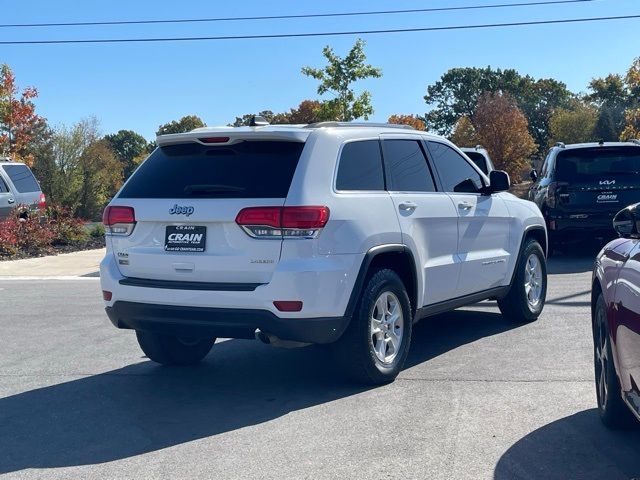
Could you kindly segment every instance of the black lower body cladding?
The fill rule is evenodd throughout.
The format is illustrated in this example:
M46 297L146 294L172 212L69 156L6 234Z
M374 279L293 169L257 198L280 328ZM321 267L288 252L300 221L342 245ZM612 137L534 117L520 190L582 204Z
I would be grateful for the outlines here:
M199 338L238 338L253 339L256 328L281 339L297 342L322 344L334 342L341 336L350 321L347 317L305 318L281 318L266 310L189 307L118 301L112 307L106 307L107 314L113 324L119 328L158 332L170 335Z

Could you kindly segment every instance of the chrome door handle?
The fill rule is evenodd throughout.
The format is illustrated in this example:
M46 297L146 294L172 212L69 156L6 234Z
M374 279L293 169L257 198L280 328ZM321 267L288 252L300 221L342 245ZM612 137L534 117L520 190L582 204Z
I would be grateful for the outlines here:
M8 198L7 201L8 204L12 204L15 203L15 199L13 198Z
M404 202L399 204L399 209L405 211L412 211L416 209L418 205L412 202Z
M461 202L457 204L459 208L465 210L469 210L471 209L473 205L471 203L465 202Z

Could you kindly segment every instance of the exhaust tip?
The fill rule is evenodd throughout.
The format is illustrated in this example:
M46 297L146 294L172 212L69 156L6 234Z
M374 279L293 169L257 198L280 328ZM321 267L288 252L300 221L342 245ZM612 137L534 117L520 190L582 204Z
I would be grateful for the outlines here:
M255 338L265 344L271 344L271 342L269 336L267 335L259 329L256 329L254 333Z

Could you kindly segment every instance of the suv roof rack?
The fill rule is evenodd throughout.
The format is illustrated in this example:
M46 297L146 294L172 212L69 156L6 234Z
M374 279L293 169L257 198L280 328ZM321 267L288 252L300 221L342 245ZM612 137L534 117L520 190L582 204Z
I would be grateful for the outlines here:
M632 139L631 142L636 144L639 145L640 145L640 139Z
M389 128L406 129L415 130L412 126L400 124L379 123L369 122L348 122L326 121L308 124L305 128L320 128L343 127L355 127L359 128L363 127L384 128Z
M13 162L13 160L9 157L0 157L0 162Z
M565 148L565 143L563 142L556 142L554 146L557 147L561 148Z

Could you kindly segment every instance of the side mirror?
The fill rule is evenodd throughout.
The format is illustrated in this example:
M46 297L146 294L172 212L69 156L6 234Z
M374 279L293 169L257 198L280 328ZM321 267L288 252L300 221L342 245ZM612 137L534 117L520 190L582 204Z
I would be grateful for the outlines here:
M508 173L504 171L500 170L492 170L489 175L490 184L489 189L492 193L496 192L500 192L509 190L510 186L510 179Z
M534 169L532 169L529 175L532 181L535 182L536 182L538 178L538 174L536 170Z
M613 227L619 236L625 238L640 238L640 203L631 205L620 211L616 214L613 220Z

